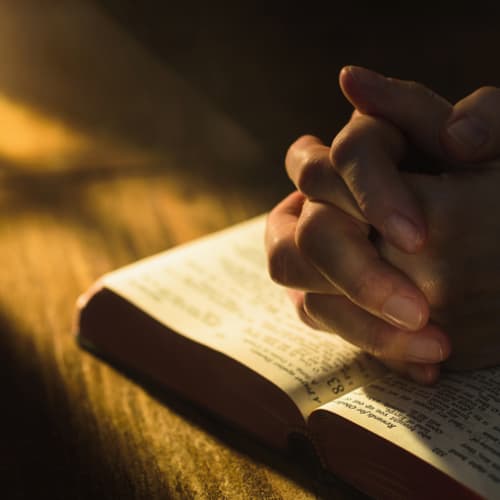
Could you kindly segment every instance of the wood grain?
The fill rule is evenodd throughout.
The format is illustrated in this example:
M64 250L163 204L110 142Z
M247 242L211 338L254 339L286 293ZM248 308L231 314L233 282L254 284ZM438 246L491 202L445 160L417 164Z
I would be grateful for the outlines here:
M0 121L0 135L18 126L13 143L0 142L0 260L3 268L0 278L0 373L3 384L3 402L0 414L1 473L0 492L1 498L102 499L282 499L351 498L356 494L333 478L320 477L312 459L299 460L273 453L176 396L136 381L78 347L74 338L75 300L91 283L106 271L268 210L278 198L279 186L269 187L258 180L266 167L258 146L233 123L171 75L89 3L73 1L58 4L58 10L27 1L1 4L0 18L7 28L0 37L0 55L11 54L10 74L0 76L0 89L9 121ZM141 70L147 95L142 111L132 116L126 102L138 98L134 75ZM220 124L207 135L207 129L192 129L201 116L207 124ZM97 85L87 85L89 73L108 91L117 89L112 99ZM162 141L157 132L162 128L177 135ZM19 34L27 24L32 29L21 41ZM225 157L220 142L232 143ZM116 65L104 76L96 69ZM175 88L175 107L167 89ZM42 77L38 65L42 56L45 65ZM82 66L73 64L76 50ZM148 131L157 137L145 143ZM197 101L196 114L190 106Z
M45 492L52 498L310 498L329 488L329 497L339 490L318 482L313 469L307 472L296 461L270 452L175 396L140 384L79 348L72 335L75 299L103 272L255 214L260 206L241 197L240 191L223 194L159 172L137 176L116 172L87 179L78 186L77 196L64 180L49 187L40 179L36 186L37 193L46 190L47 203L31 207L27 200L34 200L36 193L18 191L12 196L9 178L4 178L4 191L0 200L0 258L4 265L0 290L2 376L5 394L1 423L4 452L0 469L6 498L29 498L35 493Z

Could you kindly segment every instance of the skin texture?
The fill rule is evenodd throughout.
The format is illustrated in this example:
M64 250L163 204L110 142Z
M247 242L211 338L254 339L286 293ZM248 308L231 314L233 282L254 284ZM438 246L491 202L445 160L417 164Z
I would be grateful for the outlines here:
M500 342L497 338L500 327L500 267L497 263L500 253L500 198L497 193L500 182L500 90L489 87L479 89L453 106L444 99L419 84L387 78L362 68L347 67L340 73L340 87L355 109L349 122L328 147L312 136L302 136L289 148L285 162L288 173L297 189L269 214L266 238L270 273L274 280L287 287L302 319L313 327L335 332L379 358L391 368L422 383L432 383L437 379L441 362L454 369L468 369L494 365L500 362ZM405 172L405 157L414 152L424 153L411 173Z

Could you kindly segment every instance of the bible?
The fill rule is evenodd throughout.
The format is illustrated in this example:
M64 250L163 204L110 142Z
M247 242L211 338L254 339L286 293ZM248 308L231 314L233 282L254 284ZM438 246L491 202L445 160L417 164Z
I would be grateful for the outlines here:
M331 333L313 330L300 321L284 290L268 277L264 247L265 214L224 230L131 264L103 276L78 301L77 338L83 347L170 389L272 447L285 450L292 436L299 434L310 440L324 467L362 491L377 498L419 498L428 496L450 498L498 498L500 494L500 369L444 374L435 386L423 387L390 373L373 358Z

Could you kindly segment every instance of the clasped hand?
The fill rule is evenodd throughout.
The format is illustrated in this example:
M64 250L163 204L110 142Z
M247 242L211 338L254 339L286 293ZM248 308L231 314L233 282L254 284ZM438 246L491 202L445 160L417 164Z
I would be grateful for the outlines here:
M287 171L297 189L272 210L268 218L266 241L270 274L275 281L287 287L301 318L312 327L334 332L378 358L392 369L421 383L433 383L443 362L453 369L468 369L490 366L500 362L500 126L500 89L488 87L481 88L454 105L420 84L388 78L363 68L347 67L340 72L340 86L354 108L350 121L327 148L317 137L303 136L289 148L285 161ZM404 171L404 158L415 149L426 154L426 159L410 172Z

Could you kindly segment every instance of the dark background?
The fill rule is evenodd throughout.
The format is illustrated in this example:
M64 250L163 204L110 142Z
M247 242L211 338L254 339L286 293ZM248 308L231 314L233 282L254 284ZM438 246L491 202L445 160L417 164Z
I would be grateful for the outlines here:
M347 64L363 65L391 76L422 82L454 102L481 85L500 85L500 67L494 55L500 46L499 16L494 2L474 3L464 7L447 3L445 7L428 3L403 3L399 7L378 2L364 4L359 2L287 2L227 2L223 5L210 2L167 2L120 0L100 0L101 4L137 38L251 132L264 146L273 162L281 161L288 144L300 134L313 133L329 142L348 117L350 110L338 87L337 78L340 68Z

